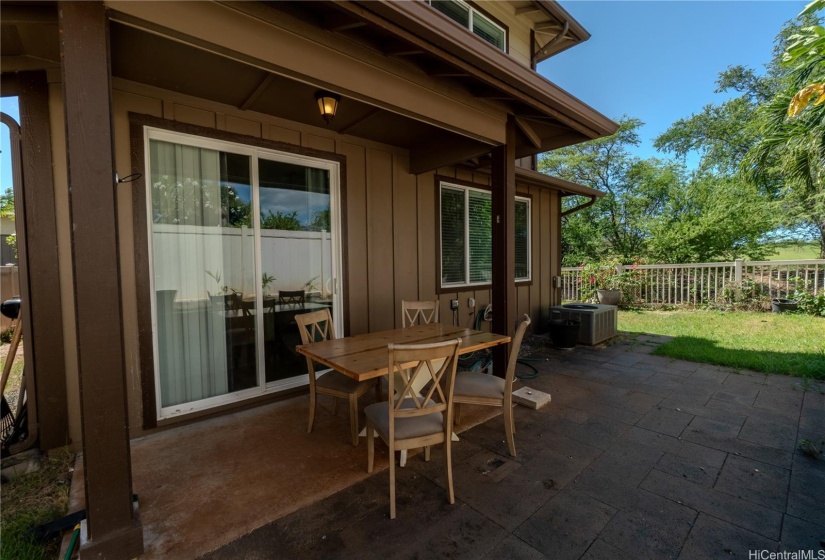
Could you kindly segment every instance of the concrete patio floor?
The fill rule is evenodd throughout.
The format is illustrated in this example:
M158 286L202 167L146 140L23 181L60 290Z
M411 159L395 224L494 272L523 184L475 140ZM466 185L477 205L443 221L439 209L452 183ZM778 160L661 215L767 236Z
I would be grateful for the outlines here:
M440 448L427 464L421 455L411 458L406 469L397 469L397 520L389 520L386 452L377 457L376 475L365 475L366 449L362 442L343 465L353 471L344 488L275 520L254 519L245 535L210 552L204 559L333 558L469 558L510 559L749 558L749 551L818 551L825 547L825 458L811 458L796 449L799 439L825 439L825 385L782 376L743 372L649 355L661 339L644 338L604 348L580 348L566 353L548 350L532 355L541 374L525 384L552 394L553 402L539 411L516 407L516 459L507 455L500 415L467 431L453 447L456 504L447 504ZM221 506L220 497L242 480L215 477L215 509L203 515L222 516L227 527L237 524L241 512ZM305 464L296 464L280 473L262 472L257 484L266 486L271 476L290 477L298 485L306 483ZM338 456L312 458L316 450L309 449L305 461L339 461ZM183 557L196 551L177 547L170 556ZM345 418L332 419L343 425L340 436L344 440ZM318 431L335 429L322 422ZM292 429L301 430L302 416ZM312 484L325 484L319 477Z

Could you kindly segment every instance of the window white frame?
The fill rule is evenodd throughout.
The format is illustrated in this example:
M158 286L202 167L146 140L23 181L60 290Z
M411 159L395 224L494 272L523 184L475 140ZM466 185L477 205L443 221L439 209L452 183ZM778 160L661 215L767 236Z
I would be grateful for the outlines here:
M448 0L464 7L468 10L468 31L495 47L504 52L508 52L508 33L506 29L500 25L490 17L482 13L477 9L463 0ZM502 32L503 42L501 46L493 44L475 33L473 22L476 17L485 21ZM438 10L437 11L453 22L463 27L463 24L449 17ZM432 0L427 0L428 4L432 5Z
M265 362L260 352L264 345L263 302L260 267L261 245L258 158L328 170L330 179L330 224L332 237L333 305L332 311L334 327L337 332L343 332L342 269L340 168L339 162L204 137L146 126L144 130L145 177L151 177L150 139L249 156L251 165L252 217L255 244L256 312L257 329L256 354L258 361L258 385L252 388L162 408L158 343L157 339L158 327L156 298L151 297L151 313L155 392L157 420L164 420L266 394L274 393L309 384L308 374L266 383ZM155 294L152 223L152 190L150 184L146 189L148 256L150 293Z
M526 217L527 221L526 226L527 238L526 257L527 275L522 277L516 276L515 280L517 283L528 282L532 280L532 198L517 195L515 198L517 204L522 203L526 205Z
M470 192L482 193L491 196L490 190L465 185L461 185L447 181L441 181L439 185L439 263L439 270L442 271L439 280L439 284L442 289L448 289L490 285L490 281L473 282L469 281L470 275L470 231L469 200ZM464 252L464 282L444 282L443 277L443 238L443 217L441 203L442 198L441 193L445 187L451 190L464 192L464 237L465 241ZM517 283L528 282L532 280L532 200L528 197L518 196L515 197L516 202L526 204L526 210L527 222L526 226L527 236L527 276L514 278Z

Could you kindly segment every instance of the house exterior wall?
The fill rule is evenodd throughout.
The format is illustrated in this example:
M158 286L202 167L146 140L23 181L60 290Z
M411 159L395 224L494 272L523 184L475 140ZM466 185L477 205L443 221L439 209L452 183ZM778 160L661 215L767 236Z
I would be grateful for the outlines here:
M474 312L490 303L490 289L437 293L437 175L489 186L489 176L464 169L446 168L418 175L409 174L409 158L406 150L287 121L115 78L113 88L115 157L120 177L131 173L129 113L136 113L321 150L345 156L347 262L345 266L349 335L401 326L400 301L404 299L440 299L442 322L452 321L449 299L460 299L458 323L471 326ZM557 191L521 185L518 192L532 197L532 282L518 287L517 313L530 313L537 331L541 331L554 294L549 282L559 267L557 227L560 200ZM137 278L131 184L118 185L118 228L121 268L129 425L134 436L143 432L140 350L138 340ZM71 265L70 226L66 172L61 84L55 81L49 87L55 161L55 195L60 242L61 290L66 341L72 341L75 334ZM75 344L68 343L65 350L71 439L80 442L78 367ZM476 310L467 308L468 297L476 298Z
M531 67L531 43L530 34L533 24L527 17L515 15L515 8L511 2L487 2L476 3L478 7L508 27L508 53L523 66Z

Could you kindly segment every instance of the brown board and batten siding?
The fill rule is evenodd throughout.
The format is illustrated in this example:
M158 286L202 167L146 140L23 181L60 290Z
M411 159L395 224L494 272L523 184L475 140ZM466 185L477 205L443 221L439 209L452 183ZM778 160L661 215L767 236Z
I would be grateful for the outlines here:
M142 114L190 125L326 152L345 158L341 183L346 186L344 242L345 246L344 281L346 285L345 326L348 335L401 326L400 303L402 299L440 299L442 322L453 322L448 300L459 299L458 323L472 325L474 313L490 303L490 289L440 293L437 271L438 202L436 174L489 187L489 175L460 168L441 168L433 172L410 175L408 150L276 118L114 77L113 84L115 163L121 177L135 171L131 156L130 113ZM131 434L138 435L143 432L143 390L140 372L144 366L139 342L138 295L140 270L136 268L135 231L132 182L118 186L118 214L127 388ZM517 287L517 312L530 314L538 332L543 331L548 307L556 303L550 281L560 265L558 242L560 227L556 218L561 201L558 191L518 184L518 192L532 197L532 282ZM77 410L76 366L67 362L67 384L70 388L69 410ZM65 201L58 200L58 228L63 239L68 238ZM56 193L65 188L65 175L56 169ZM50 104L60 104L59 86L51 89ZM61 263L70 247L61 241L60 254ZM467 308L468 297L476 298L476 309ZM73 425L72 439L81 437ZM55 121L54 131L62 127Z
M434 299L436 295L436 195L433 172L414 176L409 173L409 157L406 150L264 115L241 111L233 107L115 78L113 84L116 163L121 177L138 170L131 158L130 114L142 114L183 124L249 136L251 142L257 138L330 153L345 158L342 181L346 191L343 241L345 245L345 327L349 335L390 328L401 324L400 299ZM135 259L135 228L131 184L119 186L118 195L124 307L124 330L129 380L130 425L135 435L143 424L140 371L147 371L139 348L138 290L143 289L137 279L141 273ZM486 176L448 168L438 172L487 181ZM489 301L489 289L472 293L483 306ZM444 321L452 319L448 303Z

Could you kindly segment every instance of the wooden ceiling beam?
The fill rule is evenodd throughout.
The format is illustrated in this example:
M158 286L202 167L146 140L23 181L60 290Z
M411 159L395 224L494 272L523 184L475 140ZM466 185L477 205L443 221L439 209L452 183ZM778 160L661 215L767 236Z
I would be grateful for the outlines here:
M263 80L259 84L249 95L239 107L242 110L248 110L251 105L259 98L275 79L275 75L271 73L267 73Z
M517 126L535 148L540 149L542 146L542 139L528 123L522 119L515 117L515 122Z
M337 133L342 134L347 134L353 129L367 121L380 112L382 110L378 108L373 108L364 114L360 117L340 128L336 130Z
M18 5L8 5L4 4L0 9L0 15L3 25L36 24L58 24L58 18L57 9L52 6L44 6L30 5L26 6Z
M465 72L453 70L452 71L448 71L441 71L427 72L428 76L438 78L443 78L466 77L471 77L471 74Z
M450 136L435 141L422 148L410 149L410 173L418 174L466 161L489 153L493 147L482 143Z
M529 5L521 7L515 9L515 15L522 15L532 13L540 12L543 10L534 4Z
M557 22L551 21L536 23L533 30L540 33L543 32L551 32L549 31L557 32L562 29L563 26Z
M400 48L402 49L391 50L383 52L385 55L391 57L403 57L419 55L425 54L424 50L412 48Z
M324 20L324 28L330 31L337 32L342 32L367 26L367 22L362 20L344 16L343 14L329 14Z

